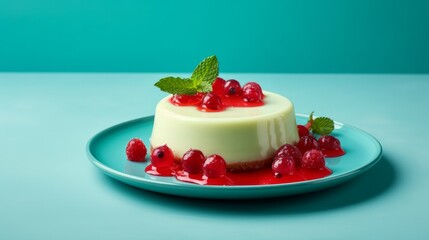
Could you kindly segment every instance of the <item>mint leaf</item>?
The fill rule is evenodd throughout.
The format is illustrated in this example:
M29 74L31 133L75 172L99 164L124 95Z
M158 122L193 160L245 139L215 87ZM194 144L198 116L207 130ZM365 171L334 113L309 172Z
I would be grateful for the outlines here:
M184 78L174 77L165 77L167 78L160 79L156 84L155 82L155 86L159 87L161 90L167 92L171 94L187 94L189 95L196 94L198 90L193 81L187 78L183 79Z
M334 129L334 122L330 118L324 117L318 117L312 121L311 128L312 131L317 134L324 135L329 135ZM312 118L312 113L311 115L311 120Z
M215 80L219 73L218 62L217 57L214 55L204 59L194 70L192 74L191 79L194 83L196 87L200 87L203 82L207 83L211 85ZM206 92L211 91L211 87L208 91L203 91Z
M309 121L310 125L312 124L314 120L313 117L314 111L312 111L309 117L308 123Z
M198 92L208 92L212 91L212 84L208 82L203 82L198 86L197 91Z
M192 95L200 92L204 93L212 91L212 84L215 80L219 74L218 61L216 56L210 56L200 62L193 72L191 78L168 77L160 80L154 85L158 87L163 91L167 92L171 94L183 94Z

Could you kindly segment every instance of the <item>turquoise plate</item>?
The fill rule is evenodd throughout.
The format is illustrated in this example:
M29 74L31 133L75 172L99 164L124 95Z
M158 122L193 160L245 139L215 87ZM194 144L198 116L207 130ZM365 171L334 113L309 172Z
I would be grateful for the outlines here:
M285 184L246 186L207 186L181 182L172 177L158 177L146 174L144 170L148 163L139 163L131 162L126 159L125 150L126 145L130 139L135 137L143 139L144 143L148 147L154 118L151 116L122 123L109 128L95 135L87 144L87 154L91 162L104 173L111 177L130 185L147 190L161 193L181 196L216 199L237 199L260 198L283 196L305 193L332 187L350 180L374 166L382 156L382 148L379 142L369 134L359 129L336 121L333 135L340 139L342 146L346 152L344 156L336 158L327 158L327 165L334 173L329 176L321 179ZM305 124L309 116L297 115L297 124Z

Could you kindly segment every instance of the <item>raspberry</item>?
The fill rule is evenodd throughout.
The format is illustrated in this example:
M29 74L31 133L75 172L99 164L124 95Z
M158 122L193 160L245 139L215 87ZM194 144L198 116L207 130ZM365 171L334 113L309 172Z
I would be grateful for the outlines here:
M201 106L203 109L216 110L221 110L223 107L222 101L221 101L220 97L212 93L207 93L203 98Z
M128 160L133 161L140 162L145 161L146 153L147 155L147 150L144 144L141 139L136 138L132 138L128 143L126 147L126 153Z
M300 166L302 157L302 153L300 151L296 146L289 144L284 144L284 145L280 147L277 151L275 155L276 157L283 156L288 156L292 157L295 163L295 166Z
M163 145L154 149L151 155L151 162L154 167L159 168L164 168L171 167L173 164L174 160L174 156L173 152L167 145Z
M205 160L205 157L203 153L199 150L194 149L190 149L183 155L181 163L184 170L185 171L189 173L198 173L202 172L202 168Z
M275 176L275 177L279 178L283 176L284 175L292 175L295 169L295 162L293 158L290 156L282 155L274 158L274 160L272 164L272 170Z
M304 136L300 138L298 143L297 144L298 149L302 152L300 153L304 153L310 150L315 149L319 150L319 146L317 140L314 136L310 135L306 136Z
M324 155L321 151L313 149L314 150L310 150L305 153L304 154L302 160L302 167L307 169L314 170L319 170L324 168L325 166L325 160Z
M242 90L240 84L237 80L229 80L225 82L224 89L224 94L227 96L231 97L240 96L242 92Z
M321 150L336 150L341 149L341 146L340 141L336 138L332 136L326 135L327 136L323 136L318 139L318 143Z
M226 164L225 160L219 155L215 154L208 157L207 158L204 163L203 168L204 175L208 177L209 178L214 178L221 177L225 176L226 172Z
M304 136L306 136L310 135L309 129L306 126L302 125L297 125L298 133L300 138Z

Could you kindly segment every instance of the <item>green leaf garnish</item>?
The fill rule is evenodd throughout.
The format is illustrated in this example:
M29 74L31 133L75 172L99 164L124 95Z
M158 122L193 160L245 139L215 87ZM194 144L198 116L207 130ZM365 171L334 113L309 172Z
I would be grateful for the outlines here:
M212 84L218 76L219 70L218 65L218 61L216 56L210 56L205 59L201 62L198 65L194 70L190 78L168 77L159 80L155 85L165 92L172 94L186 94L191 95L200 92L204 93L212 91Z
M334 129L334 121L326 117L318 117L313 121L312 126L311 128L313 132L318 134L321 135L329 135Z
M322 135L329 135L334 129L335 128L333 120L327 117L318 117L314 119L313 117L313 113L315 112L312 112L309 117L309 119L307 123L307 125L311 131L317 134Z
M185 79L177 77L167 77L160 79L156 84L155 82L155 86L159 87L162 91L168 92L174 94L187 94L191 95L197 93L197 89L194 87L194 83L189 79Z
M216 56L210 56L205 59L201 62L199 64L194 70L192 74L191 79L197 85L199 85L204 82L208 83L211 85L219 74L218 65L218 61Z
M212 89L212 83L208 82L202 82L198 88L197 92L210 92Z
M309 117L309 119L307 124L311 127L311 125L314 121L313 117L314 111L312 111Z

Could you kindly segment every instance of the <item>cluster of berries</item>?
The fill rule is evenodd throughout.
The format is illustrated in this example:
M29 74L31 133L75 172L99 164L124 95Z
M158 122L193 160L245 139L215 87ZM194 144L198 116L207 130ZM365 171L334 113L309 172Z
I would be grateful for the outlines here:
M233 79L225 81L225 80L219 77L212 83L212 92L218 96L235 97L241 97L246 102L262 102L263 98L263 94L261 86L255 82L249 82L245 84L241 87L240 83L236 80Z
M325 168L325 152L342 150L341 145L339 140L333 136L329 135L321 136L318 139L312 135L307 127L303 125L297 125L300 139L296 145L286 144L279 148L276 153L272 165L272 169L276 177L280 177L283 175L289 175L293 174L296 168L300 167L311 170L320 170Z
M306 126L298 125L298 131L300 138L296 145L289 144L285 144L276 151L271 167L275 177L281 177L284 175L292 175L298 167L310 170L323 170L326 164L325 159L325 152L341 150L342 152L340 141L335 137L330 135L320 136L318 139L310 133ZM184 171L190 174L197 174L201 173L210 178L224 177L226 173L226 165L225 161L221 156L216 154L206 157L200 150L194 149L190 149L185 153L181 159L181 165ZM174 156L173 151L166 145L155 147L150 156L151 164L157 168L171 168L174 163ZM147 153L146 147L140 139L135 138L130 140L126 148L126 152L127 156L130 161L144 161Z
M212 91L208 93L198 93L194 95L183 95L177 94L172 97L171 101L176 104L187 106L199 106L202 110L215 111L220 111L224 109L227 105L222 101L228 99L232 99L241 100L246 103L262 103L263 99L263 94L262 89L258 83L254 82L249 82L241 87L240 83L236 80L231 79L227 81L219 77L212 83Z
M221 156L216 154L205 157L203 153L199 150L193 149L189 149L183 156L181 160L181 165L184 171L190 174L195 174L202 173L209 178L223 177L226 173L226 165L225 161ZM155 147L150 156L151 164L158 169L167 168L171 168L174 163L174 155L172 150L166 145ZM140 139L135 138L130 140L126 148L127 158L131 161L139 161L137 162L145 161L145 157L147 153L146 147Z

